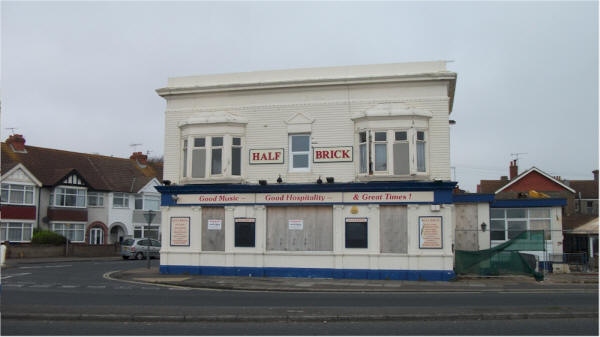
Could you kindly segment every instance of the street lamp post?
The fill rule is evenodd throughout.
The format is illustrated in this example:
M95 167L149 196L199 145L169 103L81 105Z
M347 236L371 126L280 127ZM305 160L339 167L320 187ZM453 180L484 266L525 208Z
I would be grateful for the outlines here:
M150 269L150 249L151 241L147 233L149 233L151 223L156 214L155 214L153 210L150 210L144 214L145 217L147 221L147 225L144 237L146 238L147 242L147 252L146 256L147 260L147 268Z

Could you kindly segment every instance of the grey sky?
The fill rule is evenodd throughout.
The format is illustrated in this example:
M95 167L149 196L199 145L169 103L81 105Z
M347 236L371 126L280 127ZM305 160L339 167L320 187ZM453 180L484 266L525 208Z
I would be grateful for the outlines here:
M451 158L461 187L474 192L479 179L495 179L507 174L511 153L525 152L519 162L521 171L534 165L550 174L572 179L592 179L591 170L598 168L598 4L594 2L428 2L422 3L400 2L365 3L357 2L304 3L274 2L147 2L10 2L2 1L2 52L1 57L2 141L11 133L6 127L17 127L30 145L126 157L132 152L131 143L143 143L138 149L155 156L163 154L165 102L153 90L166 86L167 77L275 69L438 60L453 60L448 69L458 73L454 110L450 118L457 121L451 132Z

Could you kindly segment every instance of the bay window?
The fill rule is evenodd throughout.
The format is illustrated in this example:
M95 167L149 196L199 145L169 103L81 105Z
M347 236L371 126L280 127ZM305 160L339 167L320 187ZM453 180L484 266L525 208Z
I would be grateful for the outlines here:
M426 141L427 131L413 128L406 129L376 130L363 130L358 132L358 137L357 141L359 150L358 174L363 176L370 175L387 175L402 176L421 175L427 173L426 159L428 154Z
M217 136L191 136L182 140L182 178L200 179L225 178L229 176L242 176L242 138L228 135L219 135Z
M33 225L32 223L12 222L2 222L0 225L0 241L22 242L26 242L31 241L32 235L32 229Z
M60 207L69 207L86 208L86 190L79 188L57 187L52 194L52 198L54 201L53 205Z
M85 224L79 223L52 223L52 231L65 237L70 241L75 242L83 242L85 233Z
M1 195L0 199L2 203L9 204L34 205L33 204L34 187L29 185L28 185L1 183Z
M135 197L135 208L136 210L140 210L149 211L149 210L158 211L160 210L160 196L137 194Z

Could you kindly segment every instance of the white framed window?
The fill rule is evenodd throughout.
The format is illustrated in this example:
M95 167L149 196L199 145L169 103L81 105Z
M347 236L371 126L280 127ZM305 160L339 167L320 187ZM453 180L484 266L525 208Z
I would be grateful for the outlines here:
M422 175L427 173L427 158L428 154L427 145L427 131L423 129L407 128L405 129L393 129L359 130L357 137L359 150L358 175L390 175L401 176Z
M211 175L223 175L223 137L216 137L212 136L211 139Z
M310 134L293 134L289 136L289 172L306 172L310 171Z
M182 175L183 177L187 177L187 167L188 145L188 140L184 138L182 147L183 151L182 170Z
M515 238L524 231L533 230L543 230L545 240L551 240L551 223L550 208L490 208L490 237L491 241L506 241Z
M160 235L159 226L155 225L148 226L147 226L138 225L134 226L134 238L151 238L156 240L160 240Z
M23 242L27 242L31 241L32 235L33 223L13 222L2 222L0 225L0 241Z
M1 183L1 194L0 199L3 204L11 204L30 205L34 205L34 186L28 185L17 184Z
M191 178L206 178L206 137L195 137L191 139L193 139L191 170Z
M54 189L53 196L54 201L53 205L59 207L68 207L85 208L87 199L86 193L86 189L81 188L65 187L58 187Z
M242 137L232 137L231 156L231 172L232 176L241 176L242 158Z
M129 208L129 195L125 193L119 192L115 192L113 195L113 207L116 208Z
M72 242L84 242L85 236L85 224L81 223L52 223L52 231L57 233L65 237Z
M102 192L89 192L89 190L87 194L88 206L91 207L103 207L104 205L104 193Z
M141 194L136 194L135 199L135 208L136 210L140 210L149 211L147 210L159 211L160 209L160 196L149 195Z

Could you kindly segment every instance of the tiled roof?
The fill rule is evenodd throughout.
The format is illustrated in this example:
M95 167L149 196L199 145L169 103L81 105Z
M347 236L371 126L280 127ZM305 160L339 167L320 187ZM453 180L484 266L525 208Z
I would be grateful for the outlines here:
M598 182L592 180L568 180L568 185L576 191L578 197L580 192L583 199L598 199L598 187L599 189Z
M571 214L571 215L563 217L563 230L571 230L576 228L589 222L594 219L598 218L598 216L596 215L578 214Z
M19 163L21 163L46 186L53 186L61 182L63 178L74 170L88 183L90 188L94 190L136 193L155 177L162 182L162 164L148 163L145 168L140 167L135 160L91 154L81 153L31 146L25 146L26 153L14 152L8 144L1 142L1 172L6 172Z
M507 180L481 180L479 185L478 186L477 193L494 193L499 189L511 181Z

